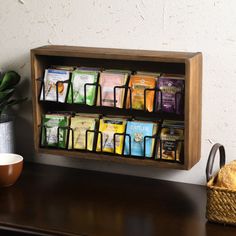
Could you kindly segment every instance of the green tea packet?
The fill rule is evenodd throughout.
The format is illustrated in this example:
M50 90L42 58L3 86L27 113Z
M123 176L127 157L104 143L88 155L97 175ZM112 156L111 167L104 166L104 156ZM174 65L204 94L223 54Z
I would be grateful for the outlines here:
M81 69L82 70L78 69L72 72L71 84L68 95L67 100L68 103L72 103L83 104L85 101L85 84L92 84L97 82L98 76L98 71L87 70ZM95 101L96 91L96 86L94 85L86 85L86 104L90 106L94 105Z
M69 126L69 117L68 115L58 114L45 114L42 119L42 128L41 145L44 146L52 147L65 148L67 147L67 143L68 129L64 128Z

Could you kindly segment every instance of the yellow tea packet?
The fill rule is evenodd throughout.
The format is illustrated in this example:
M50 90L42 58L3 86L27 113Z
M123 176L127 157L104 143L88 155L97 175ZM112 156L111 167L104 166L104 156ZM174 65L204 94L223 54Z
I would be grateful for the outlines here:
M92 117L88 117L78 116L79 115L76 116L71 118L71 124L70 126L73 131L74 137L72 140L72 131L70 131L69 142L68 148L70 149L74 148L75 149L86 149L86 131L89 130L95 131L96 119ZM91 151L93 150L94 134L93 132L87 132L87 149Z
M126 120L113 118L102 118L104 119L100 119L99 128L99 130L102 134L102 149L101 146L101 134L98 134L97 146L96 150L99 151L108 152L113 153L115 148L115 152L117 154L122 154L124 137L123 135L116 135L115 142L115 147L114 146L114 134L117 133L123 133L125 132Z

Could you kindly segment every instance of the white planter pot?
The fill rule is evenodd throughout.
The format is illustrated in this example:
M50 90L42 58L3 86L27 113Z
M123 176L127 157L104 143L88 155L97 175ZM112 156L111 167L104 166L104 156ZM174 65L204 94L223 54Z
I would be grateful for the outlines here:
M0 118L0 152L3 153L14 153L14 124L13 119L6 115L1 115Z

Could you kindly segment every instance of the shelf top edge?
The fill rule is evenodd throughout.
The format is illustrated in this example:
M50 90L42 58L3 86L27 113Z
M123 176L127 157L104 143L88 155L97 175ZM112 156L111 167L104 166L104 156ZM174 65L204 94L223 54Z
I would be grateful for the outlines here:
M189 52L167 51L155 51L151 50L131 49L106 48L90 47L70 46L58 45L47 45L32 49L30 51L37 55L54 56L62 56L96 58L101 58L106 59L113 58L111 59L144 60L166 60L172 62L184 62L200 54L201 56L201 52Z

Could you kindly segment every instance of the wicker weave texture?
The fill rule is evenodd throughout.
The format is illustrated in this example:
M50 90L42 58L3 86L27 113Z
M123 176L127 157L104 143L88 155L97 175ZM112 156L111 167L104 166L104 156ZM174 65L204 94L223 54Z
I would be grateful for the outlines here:
M221 223L236 225L236 191L233 191L225 189L221 189L217 187L212 186L208 186L207 189L207 198L206 215L207 219L214 222Z

